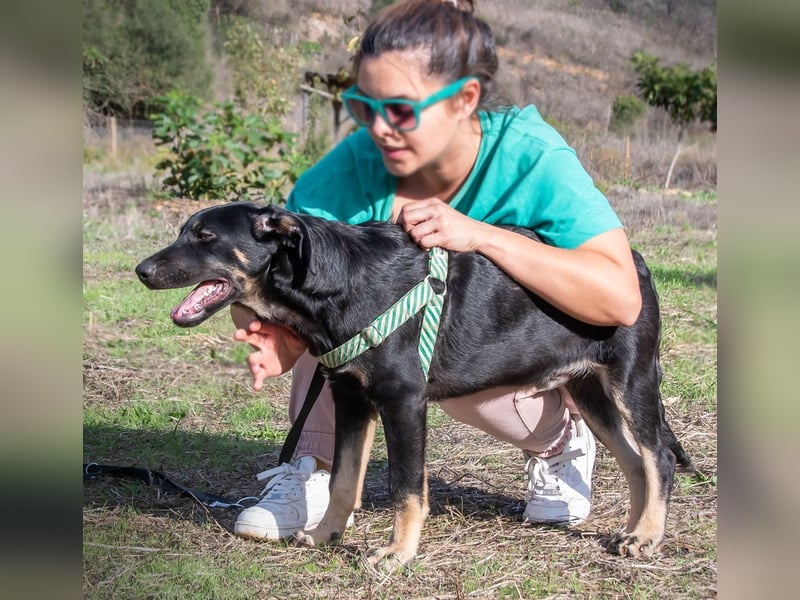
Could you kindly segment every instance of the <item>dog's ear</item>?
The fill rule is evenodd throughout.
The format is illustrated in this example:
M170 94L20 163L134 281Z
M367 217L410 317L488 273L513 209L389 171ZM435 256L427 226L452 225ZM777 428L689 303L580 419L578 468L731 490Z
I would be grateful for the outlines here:
M252 233L255 239L259 241L276 240L282 240L282 238L288 238L297 227L296 220L292 214L275 206L270 205L262 208L256 215L252 223Z
M267 206L254 219L252 228L254 238L260 241L277 241L280 248L286 249L279 254L279 259L289 262L280 265L283 270L291 268L292 287L299 287L305 280L308 273L308 260L310 256L310 248L306 225L298 215L275 206Z

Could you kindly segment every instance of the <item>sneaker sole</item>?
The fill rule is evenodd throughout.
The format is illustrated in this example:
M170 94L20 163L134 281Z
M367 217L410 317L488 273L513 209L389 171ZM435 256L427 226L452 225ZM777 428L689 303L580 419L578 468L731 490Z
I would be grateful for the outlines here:
M259 525L237 521L234 526L234 534L239 538L262 541L263 540L276 541L290 537L296 533L304 530L303 524L295 527L280 529L271 535L272 532ZM354 515L351 513L346 523L347 528L353 527L354 522Z

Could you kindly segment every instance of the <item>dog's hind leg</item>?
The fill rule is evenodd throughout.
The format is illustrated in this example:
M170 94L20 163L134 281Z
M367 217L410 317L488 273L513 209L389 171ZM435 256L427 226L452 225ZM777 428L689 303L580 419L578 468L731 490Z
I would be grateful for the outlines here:
M658 409L660 403L656 383L645 378L635 378L627 392L628 396L638 394L634 402L645 409L632 414L623 400L623 395L603 372L598 378L587 378L572 385L570 390L578 407L590 428L616 459L628 483L630 494L630 511L627 526L612 540L612 549L623 555L637 556L641 554L649 555L657 551L663 538L666 522L668 500L675 468L675 456L662 437L663 418ZM601 388L606 401L600 402L596 395Z
M643 509L646 486L642 461L637 442L621 412L618 404L607 392L607 387L602 384L599 378L590 377L570 382L568 388L578 409L592 432L611 453L617 461L629 487L630 499L630 510L627 528L637 521Z
M429 511L427 474L425 464L426 408L425 400L415 399L407 403L397 403L403 407L400 411L394 406L381 411L388 452L390 493L394 510L393 530L387 547L370 549L367 560L373 565L379 565L384 571L389 572L409 563L416 555L424 521Z
M618 554L634 556L641 554L649 555L657 551L664 536L669 500L674 481L676 462L691 467L691 462L666 422L656 377L640 376L632 377L625 395L625 401L636 418L630 422L635 430L643 463L646 491L644 507L638 520L618 535L614 541Z

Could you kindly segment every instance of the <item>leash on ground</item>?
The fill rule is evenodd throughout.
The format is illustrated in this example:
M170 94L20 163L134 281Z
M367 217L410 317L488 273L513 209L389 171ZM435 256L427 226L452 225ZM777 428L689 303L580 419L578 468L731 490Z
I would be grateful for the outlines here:
M139 481L165 492L173 492L192 499L208 507L215 508L245 508L260 502L260 497L250 496L235 500L187 487L173 481L160 472L145 468L85 463L83 467L83 480L106 476ZM301 410L286 437L279 457L278 464L290 463L305 422L321 391L324 381L321 365L318 365L315 371Z

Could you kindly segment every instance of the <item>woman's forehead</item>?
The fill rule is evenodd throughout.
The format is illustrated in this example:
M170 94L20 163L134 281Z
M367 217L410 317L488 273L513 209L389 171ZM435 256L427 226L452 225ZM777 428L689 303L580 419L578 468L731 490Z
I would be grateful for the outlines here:
M364 57L361 61L357 75L357 85L362 92L376 99L394 97L421 98L441 87L441 81L427 74L427 61L429 57L429 53L423 50L387 51L377 56Z

